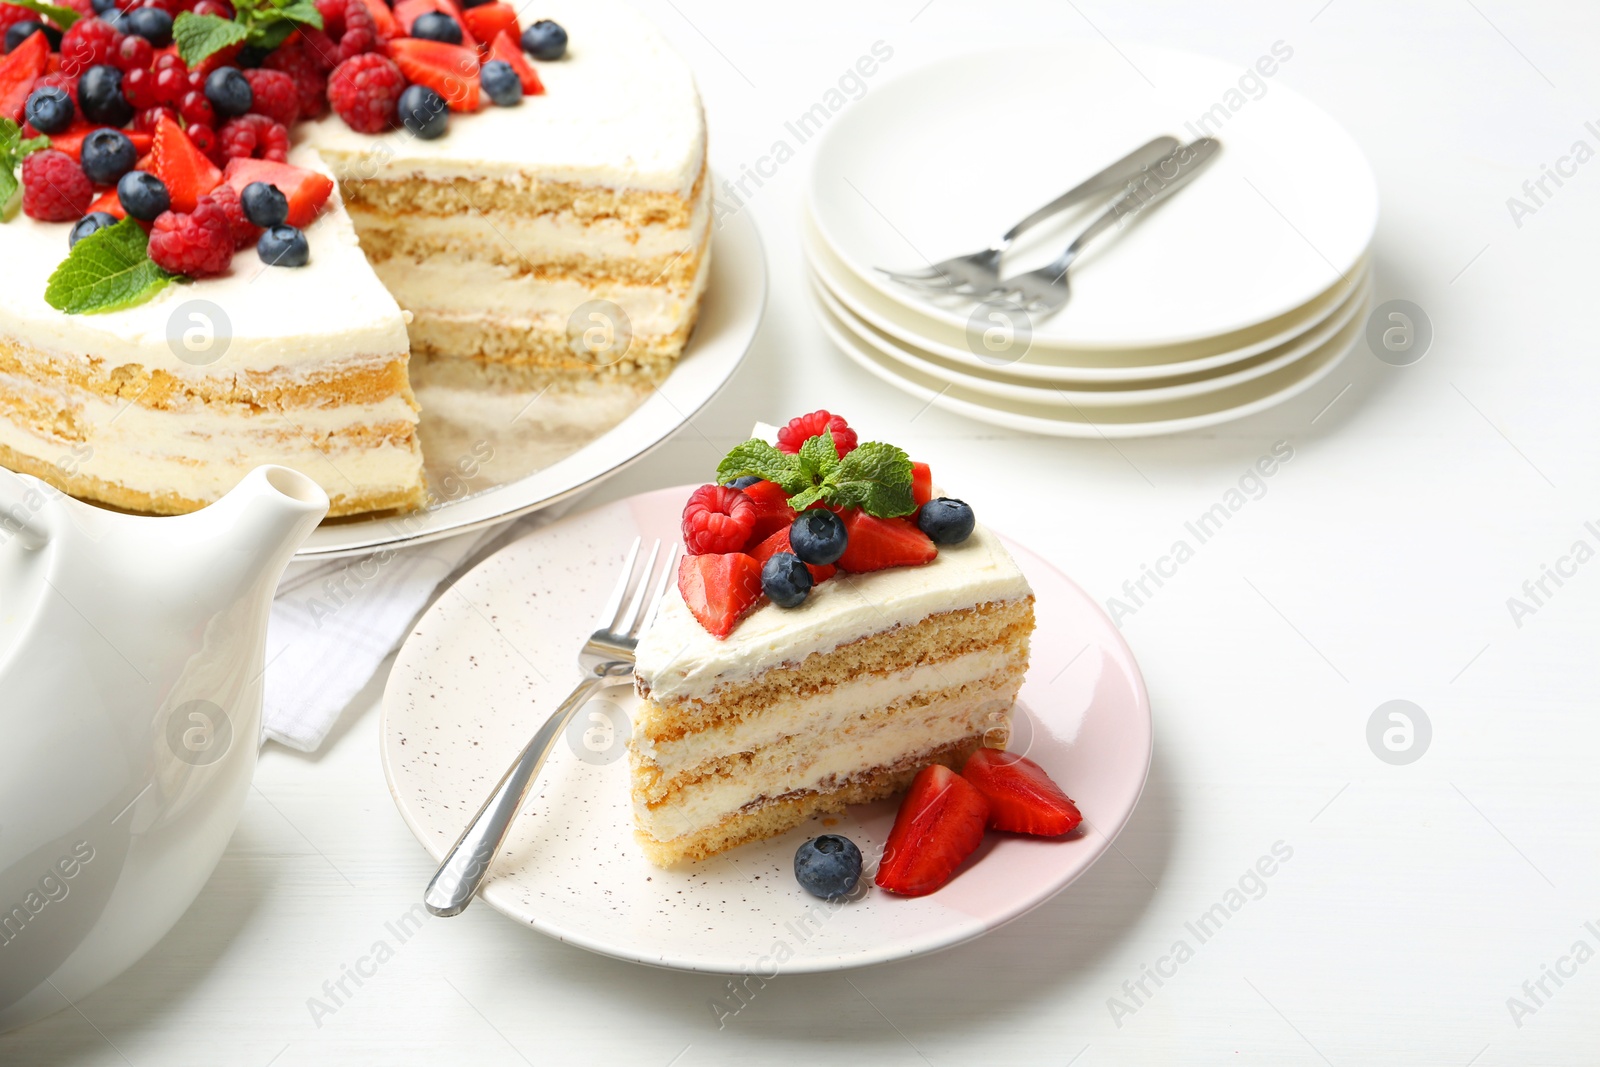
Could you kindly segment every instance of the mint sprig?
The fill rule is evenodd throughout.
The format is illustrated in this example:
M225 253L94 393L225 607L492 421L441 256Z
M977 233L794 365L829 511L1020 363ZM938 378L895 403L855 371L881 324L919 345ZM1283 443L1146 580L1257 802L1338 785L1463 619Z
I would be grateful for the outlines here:
M49 278L45 294L46 302L52 307L71 314L87 314L119 310L145 302L178 277L160 268L148 257L148 237L133 218L126 218L112 226L93 232L79 241Z
M48 19L63 31L71 27L80 17L78 13L72 9L42 2L42 0L6 0L6 2L34 13Z
M174 22L173 32L180 56L192 68L214 53L242 42L269 51L279 46L301 25L321 30L324 26L322 17L312 0L240 0L235 5L235 20L230 20L212 15L197 15L192 12L181 12Z
M0 118L0 221L8 221L14 215L17 205L17 194L20 188L17 172L23 158L32 152L49 147L50 143L48 136L21 139L19 125L7 118Z
M212 15L200 15L187 11L179 13L173 24L173 36L180 56L191 69L211 55L235 44L243 43L249 36L249 28L239 22Z
M871 515L883 518L909 514L914 510L912 463L905 451L884 442L864 442L840 460L831 433L808 438L797 454L785 454L769 443L755 438L733 448L718 466L716 478L720 484L742 477L754 476L775 483L785 490L790 506L799 511L818 502L835 507L857 507Z

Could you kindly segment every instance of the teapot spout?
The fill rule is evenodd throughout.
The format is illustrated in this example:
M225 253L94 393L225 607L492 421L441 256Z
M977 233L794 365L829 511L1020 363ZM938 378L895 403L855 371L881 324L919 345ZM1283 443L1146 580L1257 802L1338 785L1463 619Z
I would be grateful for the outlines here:
M253 470L222 498L202 510L170 521L194 527L183 540L200 554L191 564L212 575L206 585L222 597L235 597L255 592L269 596L294 554L327 513L330 502L324 490L310 477L287 467L266 464Z

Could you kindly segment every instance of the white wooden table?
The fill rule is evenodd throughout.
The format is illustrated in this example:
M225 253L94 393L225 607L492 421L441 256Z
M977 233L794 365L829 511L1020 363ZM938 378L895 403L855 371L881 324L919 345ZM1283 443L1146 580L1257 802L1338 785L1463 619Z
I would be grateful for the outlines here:
M207 890L175 932L128 974L71 1009L0 1040L0 1064L262 1065L861 1063L1593 1064L1600 1061L1599 678L1593 668L1600 600L1600 436L1597 432L1600 162L1560 163L1579 142L1600 151L1600 72L1592 59L1600 13L1593 5L1473 0L1235 0L1229 3L960 3L956 0L778 7L707 0L663 0L645 5L698 69L722 174L760 173L742 198L761 223L772 271L771 307L752 359L724 396L661 451L594 495L598 501L699 476L751 424L826 405L927 459L993 523L1052 558L1101 600L1118 595L1280 441L1294 456L1123 623L1153 692L1158 740L1150 786L1115 852L1051 904L982 940L942 955L860 972L772 980L719 1030L712 1005L730 994L724 979L647 970L559 945L477 906L459 919L405 922L431 869L390 803L377 757L379 677L353 703L318 757L268 747L238 833ZM856 370L820 336L804 296L796 213L811 152L784 125L819 101L877 40L894 49L877 80L963 46L1053 33L1175 44L1248 65L1280 40L1294 50L1277 77L1339 116L1372 156L1385 205L1377 247L1378 298L1415 301L1434 325L1433 349L1415 366L1388 367L1362 349L1324 386L1274 412L1206 434L1115 444L1021 438L926 409ZM1368 718L1389 700L1413 701L1431 722L1431 744L1415 762L1393 766L1368 748ZM1203 942L1190 926L1220 903L1228 916ZM1546 565L1569 573L1531 600ZM1250 873L1277 851L1270 878Z

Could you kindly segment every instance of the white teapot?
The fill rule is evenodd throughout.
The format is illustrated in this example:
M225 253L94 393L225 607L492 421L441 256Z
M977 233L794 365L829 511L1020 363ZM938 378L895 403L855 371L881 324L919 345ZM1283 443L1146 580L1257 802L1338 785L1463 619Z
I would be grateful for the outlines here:
M155 518L115 513L71 499L37 479L0 470L0 1032L60 1010L121 973L166 934L206 883L235 828L258 755L267 623L274 589L294 553L328 511L328 497L313 480L288 468L264 465L216 503L189 515Z

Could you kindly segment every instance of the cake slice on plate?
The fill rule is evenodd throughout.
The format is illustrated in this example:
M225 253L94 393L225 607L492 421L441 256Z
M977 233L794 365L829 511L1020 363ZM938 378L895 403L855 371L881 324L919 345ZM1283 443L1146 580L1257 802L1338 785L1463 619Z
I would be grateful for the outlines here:
M707 857L746 842L780 835L812 816L902 792L921 768L937 762L958 769L978 747L1005 747L1012 706L1026 670L1034 620L1031 588L1003 545L960 500L933 499L929 470L887 443L860 443L842 419L819 411L733 450L717 471L717 483L694 491L685 510L685 552L677 583L637 650L636 686L643 700L630 741L632 797L638 839L649 859L662 866Z

